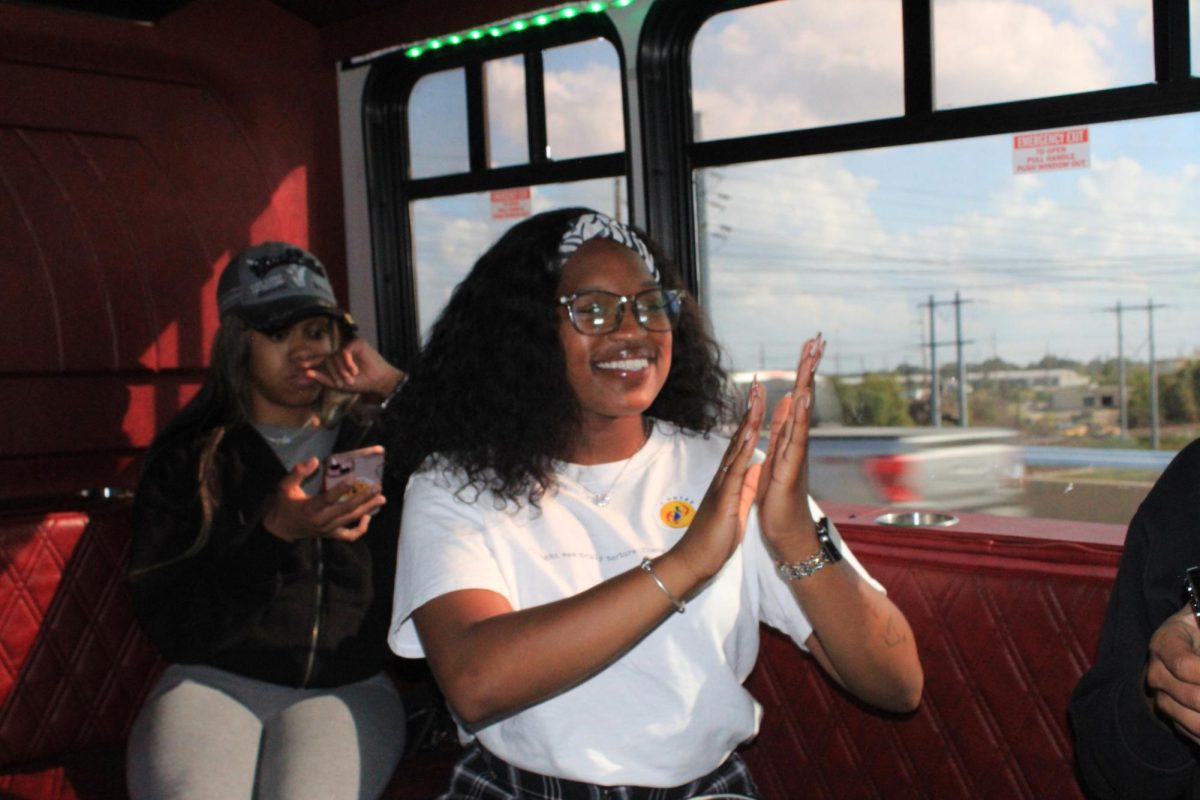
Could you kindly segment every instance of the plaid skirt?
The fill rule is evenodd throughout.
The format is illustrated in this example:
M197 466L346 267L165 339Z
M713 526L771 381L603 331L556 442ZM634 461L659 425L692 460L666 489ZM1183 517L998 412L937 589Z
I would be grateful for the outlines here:
M562 779L522 770L496 757L475 741L470 744L455 766L449 789L439 800L689 800L710 795L740 797L756 800L761 798L744 762L737 754L733 754L716 770L685 785L666 788L631 786L604 786Z

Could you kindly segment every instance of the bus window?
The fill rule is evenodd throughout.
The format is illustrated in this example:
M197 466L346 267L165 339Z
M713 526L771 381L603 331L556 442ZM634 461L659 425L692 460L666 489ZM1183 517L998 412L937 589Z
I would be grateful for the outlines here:
M547 125L548 157L558 160L625 150L622 95L618 57L611 43L602 38L544 50L544 85Z
M1189 0L1189 11L1191 70L1191 75L1200 75L1200 0Z
M901 2L894 0L842 3L785 0L719 14L708 19L694 39L692 55L693 106L698 140L742 136L894 116L903 113Z
M410 205L412 224L419 327L423 342L454 288L484 251L514 224L520 221L495 206L490 192L417 200ZM623 177L530 187L530 213L574 205L591 207L620 219L628 219L628 208L623 203L619 208L615 203Z
M985 2L978 0L933 0L936 106L945 108L1058 95L1153 82L1155 76L1151 32L1151 0L1120 3L1066 3L1056 0Z
M1008 430L1025 455L1026 496L1019 510L1033 515L1125 523L1173 451L1200 435L1200 332L1193 321L1200 297L1194 266L1200 259L1200 163L1193 144L1200 139L1200 114L1187 114L1083 126L1087 139L1071 151L1082 159L1063 169L1019 173L1013 134L714 167L696 173L697 205L702 211L703 289L718 337L739 374L792 369L799 341L821 329L829 342L821 372L844 404L838 416L846 426L897 426ZM989 497L956 497L963 509ZM947 470L930 478L933 483L957 479ZM1151 376L1157 391L1157 412L1152 411ZM1151 451L1135 462L1127 450Z
M408 128L410 137L409 175L413 178L466 172L469 165L468 155L465 77L462 68L423 75L413 87L409 102Z
M486 93L486 116L488 125L489 167L493 168L525 163L529 162L526 106L524 57L519 55L487 61L484 66Z

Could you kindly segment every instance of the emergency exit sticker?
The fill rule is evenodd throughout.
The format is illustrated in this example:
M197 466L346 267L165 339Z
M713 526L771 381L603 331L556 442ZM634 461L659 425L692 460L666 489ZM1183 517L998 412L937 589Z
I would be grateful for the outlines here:
M495 190L490 193L491 207L491 219L496 220L523 218L531 215L531 187L518 187L509 189Z
M1085 127L1017 134L1013 136L1013 174L1021 174L1090 167L1089 130Z

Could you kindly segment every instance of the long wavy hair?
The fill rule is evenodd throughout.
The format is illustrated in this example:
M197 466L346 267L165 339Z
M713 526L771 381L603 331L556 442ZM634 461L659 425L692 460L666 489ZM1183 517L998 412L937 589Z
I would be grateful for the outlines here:
M401 484L430 455L462 472L464 482L458 491L476 495L488 490L505 502L536 504L554 484L554 463L570 452L581 428L581 411L567 377L565 355L560 341L556 294L561 273L556 269L558 245L569 225L589 208L568 208L539 214L514 226L483 254L452 294L410 374L409 383L389 409L389 480ZM673 338L671 368L665 384L646 414L704 434L731 417L725 375L705 314L690 296L685 296ZM664 288L684 288L678 272L658 245L638 230L658 266Z

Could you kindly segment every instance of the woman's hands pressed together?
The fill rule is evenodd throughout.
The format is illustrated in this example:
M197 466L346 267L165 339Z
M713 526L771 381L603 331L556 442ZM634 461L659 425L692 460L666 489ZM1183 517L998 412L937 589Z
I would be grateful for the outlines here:
M756 381L751 385L749 406L733 435L719 466L686 533L671 551L687 568L691 576L689 594L698 589L719 571L741 543L744 533L744 520L740 514L743 491L751 468L759 431L765 414L765 395L761 385Z
M845 560L802 579L790 581L790 589L814 629L806 642L814 657L833 678L863 700L891 711L909 711L918 704L923 686L923 674L911 629L901 611L881 592L874 588ZM768 449L758 480L755 501L759 524L767 547L779 563L800 563L821 551L808 495L808 443L817 369L827 344L819 333L802 346L792 393L779 402L772 416Z
M812 517L808 497L808 445L816 372L825 350L826 342L819 333L802 345L793 391L779 402L773 414L767 454L759 477L756 498L759 522L768 546L781 562L798 562L814 554L818 546L815 521Z

